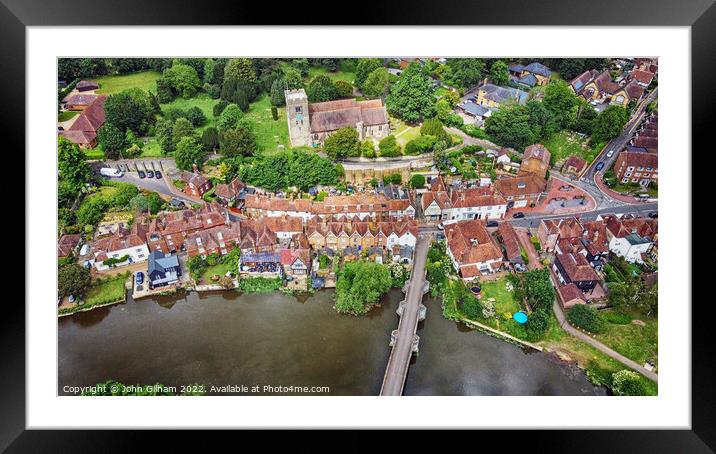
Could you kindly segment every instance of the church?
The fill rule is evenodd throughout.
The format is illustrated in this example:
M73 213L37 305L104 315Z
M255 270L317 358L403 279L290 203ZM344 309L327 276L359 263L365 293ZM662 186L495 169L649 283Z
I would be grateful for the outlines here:
M309 103L304 89L285 90L285 95L290 142L293 147L304 146L320 147L329 135L339 129L346 127L356 128L360 140L372 139L379 140L390 135L390 128L389 117L381 99L358 101L354 99L348 99L314 103Z

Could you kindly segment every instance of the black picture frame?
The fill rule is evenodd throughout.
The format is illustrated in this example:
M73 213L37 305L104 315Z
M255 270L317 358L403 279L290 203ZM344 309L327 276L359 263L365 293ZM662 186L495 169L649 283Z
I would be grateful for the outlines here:
M714 109L716 62L712 45L716 40L716 8L711 0L692 0L677 2L665 0L610 0L594 1L560 0L548 2L514 0L461 2L450 0L435 3L403 0L367 7L354 7L350 14L339 14L336 2L312 1L310 14L297 16L280 12L282 3L253 3L175 0L127 0L103 3L86 0L50 1L0 0L0 46L4 62L2 74L4 102L0 103L7 150L24 150L25 91L13 87L25 87L25 29L29 26L92 25L282 25L431 25L454 26L464 25L637 26L691 26L692 100L692 148L711 151L710 124ZM712 452L716 447L716 418L714 342L710 338L711 322L705 314L713 297L699 301L692 299L692 430L649 430L531 431L522 435L533 445L557 452L670 452L689 453ZM110 451L127 452L149 433L145 431L31 431L25 429L25 308L6 296L2 313L0 334L4 353L0 386L2 417L0 421L0 449L10 452L59 452ZM371 444L369 437L352 434L342 445L369 448ZM503 445L510 435L492 432L479 435L482 444L491 437ZM18 154L18 167L25 167L27 184L31 184L30 163ZM174 432L170 435L174 442L185 443L191 438ZM422 436L402 437L401 444L420 443ZM301 437L294 433L287 442L299 446ZM691 219L683 221L691 228Z

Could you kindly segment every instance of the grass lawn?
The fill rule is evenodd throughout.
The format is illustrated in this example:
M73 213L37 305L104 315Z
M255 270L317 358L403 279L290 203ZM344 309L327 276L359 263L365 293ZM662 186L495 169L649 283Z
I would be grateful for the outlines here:
M598 146L591 146L587 138L583 139L575 133L564 130L553 135L544 144L551 154L553 163L562 161L571 155L575 155L581 157L591 163L602 149L603 144L595 144Z
M584 369L586 374L593 383L609 386L611 378L611 374L627 368L617 361L589 345L568 334L560 328L556 319L553 315L550 321L550 327L545 339L538 343L550 350L562 354L566 354L572 360L576 361L578 365ZM658 395L658 385L645 377L640 376L646 391L645 395Z
M522 308L518 302L514 299L514 293L507 290L506 285L508 282L506 278L502 278L495 281L485 282L481 283L481 293L483 301L491 298L495 298L494 306L496 314L501 314L509 312L511 314L520 311Z
M59 122L63 122L68 120L74 117L79 114L79 111L71 111L67 110L58 113L58 120Z
M83 150L85 154L87 160L103 160L105 157L104 151L102 149L99 145L92 149L87 149Z
M630 313L631 317L645 322L645 326L640 326L632 323L626 324L616 324L607 322L607 328L606 332L593 335L596 339L618 352L640 364L644 364L647 360L651 360L654 364L658 364L658 319L653 317L648 317L643 314L635 313Z
M213 114L213 108L219 101L219 99L214 99L203 93L188 99L178 97L170 103L159 105L164 112L164 110L173 108L185 111L193 107L197 107L202 110L207 120L203 125L197 128L198 131L202 131L207 128L215 124L215 118Z
M200 277L201 282L205 284L217 283L213 281L212 282L211 277L216 274L220 277L225 276L227 272L231 271L231 272L235 273L238 271L229 263L220 263L214 266L208 267Z
M108 199L112 197L117 192L117 188L112 186L99 186L98 190L87 196L86 199L87 200L94 198L101 198Z
M339 70L335 72L329 72L326 68L320 67L311 67L307 76L306 81L309 81L318 75L324 74L330 77L334 82L338 80L343 80L348 82L352 84L355 78L355 73L343 71Z
M286 148L290 147L287 122L285 108L282 107L278 109L278 119L274 120L271 113L271 107L270 98L267 94L263 94L255 102L250 105L249 111L245 114L245 118L249 119L253 122L254 126L253 130L257 137L258 146L263 152L272 153L278 151L278 145L282 145Z
M393 135L395 135L398 143L403 147L410 141L420 136L420 126L408 126L403 124L398 131L394 132Z
M155 137L144 138L146 141L142 148L142 152L140 157L163 157L164 155Z
M129 88L140 88L146 91L156 92L156 81L162 74L156 71L143 71L133 73L118 75L112 75L104 76L94 79L101 86L97 93L101 93L112 94L117 93Z
M83 308L91 306L119 301L124 299L125 291L124 285L128 275L124 273L113 277L97 281L90 288L85 298L85 303L81 307Z

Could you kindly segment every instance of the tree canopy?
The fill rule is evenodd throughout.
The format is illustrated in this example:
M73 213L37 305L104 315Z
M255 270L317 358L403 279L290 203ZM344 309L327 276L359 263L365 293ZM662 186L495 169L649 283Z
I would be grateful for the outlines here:
M353 157L360 156L360 145L358 137L358 133L354 127L345 127L338 130L326 138L324 142L323 150L331 159L336 160L342 159L346 157Z
M401 74L397 82L392 86L389 94L386 99L387 109L391 114L411 123L415 123L420 121L424 118L432 118L435 114L435 105L436 101L433 91L433 87L427 75L418 63L412 62L408 66Z
M336 285L336 310L340 313L357 314L364 314L368 311L369 305L377 303L382 295L390 289L392 282L390 271L386 265L368 261L360 261L345 264L344 271L340 273Z
M202 166L205 152L203 147L195 137L182 137L176 145L176 150L174 155L176 164L179 169L185 170L189 171L193 169L193 164L196 164L200 169Z
M313 78L308 85L306 91L309 102L322 102L334 100L338 98L338 90L329 76L322 74Z
M331 185L337 183L338 173L337 167L328 159L322 157L315 153L302 150L289 150L276 153L253 161L252 165L245 165L240 167L240 178L249 184L271 190L276 190L286 188L290 186L296 186L304 191L311 187L318 185Z

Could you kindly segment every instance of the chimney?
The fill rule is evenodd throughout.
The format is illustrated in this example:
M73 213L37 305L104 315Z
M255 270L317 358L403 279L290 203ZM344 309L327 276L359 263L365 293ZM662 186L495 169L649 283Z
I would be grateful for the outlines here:
M198 169L198 165L197 167L196 163L192 163L193 173L197 174L199 173Z

